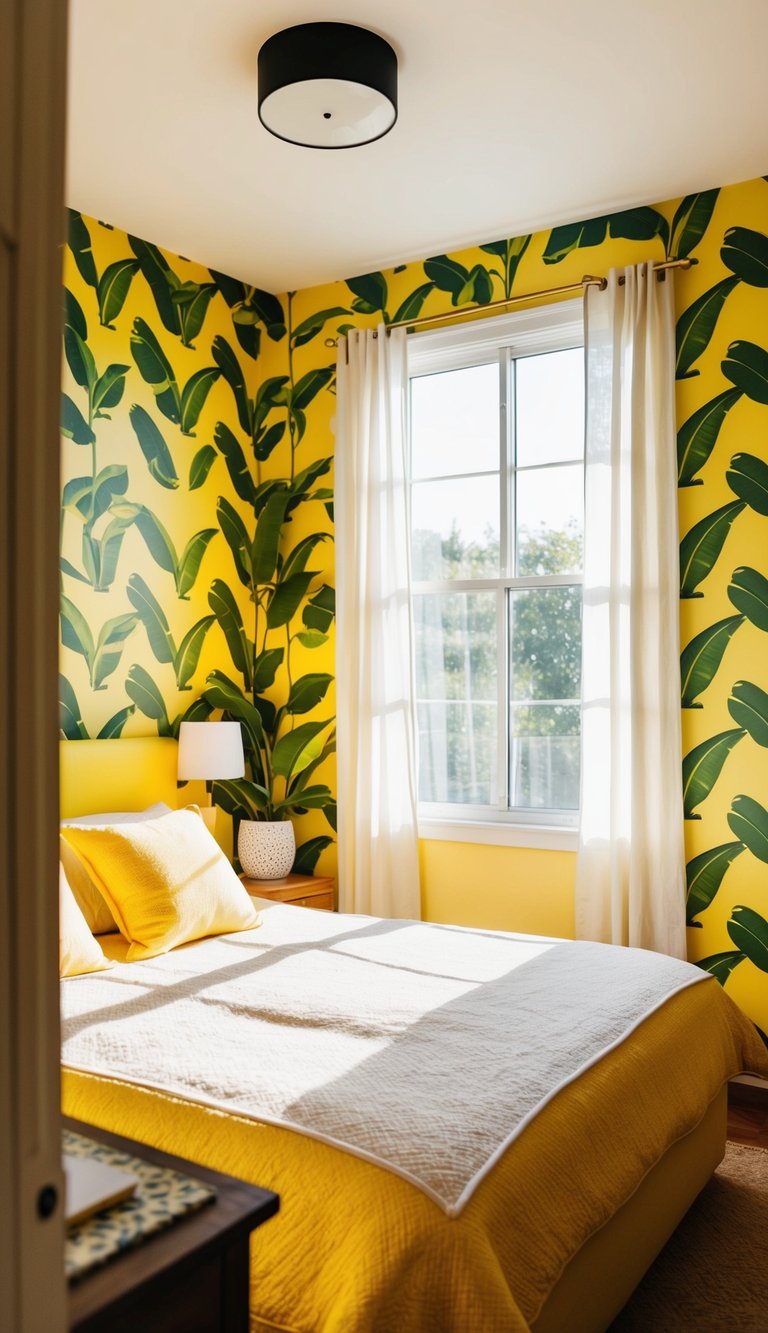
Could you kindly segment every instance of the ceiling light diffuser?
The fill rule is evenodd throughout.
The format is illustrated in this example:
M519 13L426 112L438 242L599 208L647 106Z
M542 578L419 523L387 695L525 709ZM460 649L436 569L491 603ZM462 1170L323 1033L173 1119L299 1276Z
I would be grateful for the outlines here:
M258 54L259 118L269 132L287 142L312 148L337 149L359 146L379 139L393 127L397 118L397 56L387 40L364 28L344 23L306 23L278 32L265 42Z

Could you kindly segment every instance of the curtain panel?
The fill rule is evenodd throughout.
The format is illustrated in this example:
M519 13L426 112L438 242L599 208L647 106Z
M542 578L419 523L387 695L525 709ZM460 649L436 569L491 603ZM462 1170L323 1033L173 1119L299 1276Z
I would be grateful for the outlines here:
M579 937L646 948L685 958L685 879L679 653L679 571L674 392L675 335L672 274L659 281L650 263L610 273L605 290L590 286L585 294L586 412L584 598L583 606L581 823L576 882L576 924Z
M341 344L337 370L337 411L335 473L337 588L338 810L339 902L341 910L389 917L420 918L417 815L416 734L412 665L409 511L408 507L407 360L405 330L387 331L381 324L377 331L352 331Z

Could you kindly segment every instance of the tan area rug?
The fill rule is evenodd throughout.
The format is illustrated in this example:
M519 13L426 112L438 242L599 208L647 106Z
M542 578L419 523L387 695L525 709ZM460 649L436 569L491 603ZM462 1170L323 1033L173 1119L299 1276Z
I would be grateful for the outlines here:
M624 1309L609 1329L613 1333L768 1333L768 1149L729 1143L723 1162L691 1208Z

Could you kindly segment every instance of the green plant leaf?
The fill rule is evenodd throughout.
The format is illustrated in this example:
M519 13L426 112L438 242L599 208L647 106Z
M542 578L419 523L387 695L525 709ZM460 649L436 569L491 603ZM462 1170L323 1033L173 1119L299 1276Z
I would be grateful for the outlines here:
M102 627L97 640L91 673L91 685L94 690L102 689L103 683L119 664L125 641L133 631L137 623L136 615L128 613L109 619Z
M212 283L199 285L195 284L196 289L191 298L182 305L181 317L182 342L185 347L194 347L193 341L198 335L202 327L210 301L216 290L216 285Z
M122 310L134 276L140 267L137 259L124 258L109 264L98 281L97 295L101 325L113 329L115 320Z
M208 594L208 602L224 634L234 666L244 678L244 688L250 692L252 685L251 667L253 654L253 649L246 635L239 607L230 588L223 580L214 579Z
M733 942L746 957L763 972L768 972L768 921L758 913L747 906L737 905L732 910L731 917L727 924L728 932Z
M334 804L334 798L329 788L324 785L317 785L303 788L300 795L300 799L287 798L276 803L273 808L275 814L277 815L284 811L289 812L293 810L303 813L311 809L321 809Z
M83 574L69 561L62 557L60 560L60 568L61 572L66 574L74 578L78 581L89 585L90 580Z
M676 360L676 379L690 378L700 372L690 369L703 353L711 340L719 316L728 296L739 282L738 277L732 276L720 281L694 301L683 313L677 323L676 332L677 355Z
M739 727L743 727L757 744L768 748L768 694L759 687L747 681L738 681L732 686L731 696L728 701L728 709L734 721Z
M93 524L118 498L126 493L128 486L128 472L126 466L119 464L114 464L101 469L93 480L91 487L89 518Z
M88 336L87 331L87 323L81 306L73 294L65 286L64 291L64 325L72 327L78 334L83 341L87 343Z
M749 567L740 567L733 571L728 589L729 598L738 611L743 613L755 626L768 633L768 580L757 571Z
M281 578L286 579L296 573L303 572L314 549L321 542L327 540L329 535L321 532L314 532L300 540L286 557L281 567Z
M323 585L309 600L303 611L302 618L305 628L309 630L316 630L326 634L333 621L335 613L335 589L328 585Z
M739 278L749 285L763 288L768 287L768 236L750 229L736 226L726 231L720 254L724 264Z
M226 498L220 496L217 503L217 516L220 527L231 551L238 576L243 584L250 589L255 583L252 573L252 546L242 518Z
M754 401L768 406L768 352L750 341L738 340L729 345L726 357L721 364L722 371L726 378Z
M159 484L167 489L176 489L179 484L179 479L170 453L160 430L144 408L139 405L133 405L129 412L129 419L150 472L153 477Z
M159 408L167 418L177 425L181 423L181 402L178 385L172 368L155 335L143 319L135 318L130 341L131 351L140 373L153 392Z
M327 836L317 836L300 845L297 849L292 869L292 873L296 874L309 875L313 873L320 855L322 851L333 843L333 839Z
M702 707L694 701L711 682L720 666L726 648L732 636L746 618L742 615L734 615L723 619L708 627L690 641L681 654L682 703L683 708Z
M761 861L768 863L768 813L759 802L746 795L737 795L733 800L731 809L727 817L729 826L736 837L745 844L749 851Z
M683 758L683 791L685 819L701 818L692 812L710 793L719 777L726 759L733 748L746 734L742 728L721 732L696 746Z
M264 430L257 431L253 438L254 457L259 461L266 461L282 438L285 431L285 421L279 421Z
M82 415L79 409L67 394L61 393L61 433L78 445L87 446L95 443L95 434Z
M291 340L294 348L298 348L308 342L320 332L328 320L348 314L350 312L345 308L338 306L317 311L300 323L293 331Z
M208 367L195 372L186 384L182 393L181 402L181 428L183 434L192 435L212 385L219 378L220 372L217 367Z
M113 511L120 516L127 516L132 510L135 523L153 558L160 567L173 575L176 582L178 561L174 544L169 534L156 515L144 505L127 504L114 507Z
M450 293L453 306L457 306L462 300L466 301L472 299L471 295L463 295L467 288L470 276L469 272L466 267L445 255L436 255L424 261L424 271L427 277L437 289Z
M265 789L258 784L245 778L215 782L213 789L213 797L216 804L233 817L251 820L259 819L269 804L269 796Z
M650 240L658 236L662 240L665 256L668 248L669 227L664 215L654 208L641 206L609 215L607 219L609 233L613 239Z
M307 571L293 575L277 586L271 596L267 608L267 625L270 630L287 624L292 620L313 579L317 576L317 571Z
M315 397L330 381L334 373L332 367L323 367L309 371L298 380L290 396L290 405L293 410L305 410Z
M255 583L269 583L274 574L285 515L290 496L288 490L280 490L272 493L257 521L252 549L253 553L253 577Z
M735 494L762 515L768 516L768 464L751 453L738 453L731 458L730 468L726 473L726 480Z
M98 278L93 255L90 234L80 212L69 210L68 243L77 267L85 283L97 290L98 284Z
M197 668L204 641L211 626L216 619L215 615L208 615L197 621L184 636L174 657L174 667L178 690L190 688L189 682Z
M188 487L190 491L198 488L203 485L216 458L216 449L211 445L205 445L195 453L190 466Z
M703 237L710 222L719 193L718 188L685 196L675 213L672 223L668 254L672 258L687 258Z
M295 636L304 647L311 650L324 646L328 642L329 636L318 631L314 630L300 631Z
M91 476L74 477L63 487L61 503L62 510L70 513L86 522L90 514L93 485L93 480Z
M467 302L481 304L486 304L491 301L493 293L491 276L486 268L479 264L475 264L470 272L468 280L459 298L458 305Z
M287 786L287 795L294 799L297 803L301 801L301 794L314 774L330 755L336 752L336 745L335 732L331 732L326 739L321 751L301 771Z
M387 305L388 293L387 282L382 273L378 271L351 278L346 280L346 284L357 299L352 304L353 310L363 314L373 314L384 311Z
M119 555L125 533L131 525L133 519L115 517L108 525L99 543L99 571L95 586L97 591L108 591L115 577Z
M314 482L321 476L329 472L333 461L331 457L321 457L305 468L298 472L290 486L291 499L287 512L289 514L308 497Z
M176 649L164 611L140 575L135 574L130 577L127 588L128 599L134 607L145 628L150 645L154 655L159 662L173 664L176 656Z
M734 967L745 959L745 954L738 950L721 952L710 956L698 962L697 966L713 975L720 984L724 986Z
M238 496L247 503L253 504L255 493L255 484L250 472L243 450L233 433L225 423L219 421L214 428L214 440L216 447L224 458L231 482Z
M64 646L83 656L90 670L93 662L94 650L93 637L86 621L79 609L67 597L62 595L60 601L61 640Z
M678 478L680 486L700 485L702 481L694 479L711 454L726 416L729 411L742 395L741 389L728 389L698 409L680 428L677 439L678 455Z
M420 285L407 295L395 312L391 322L396 324L418 319L427 298L434 289L434 284L431 280Z
M179 560L176 572L176 587L179 598L186 600L197 578L202 560L210 542L219 532L219 528L209 528L198 532L189 539Z
M681 598L686 599L704 595L694 590L711 571L716 563L734 519L745 507L745 502L736 500L728 503L699 521L686 535L680 546Z
M714 899L721 885L726 872L731 863L744 849L744 843L736 841L717 846L693 858L686 866L687 892L687 926L701 928L701 923L694 918L708 908Z
M122 398L125 386L125 375L130 369L129 365L111 364L97 381L93 390L93 398L92 402L94 413L99 416L105 415L105 409L116 407Z
M64 347L66 359L74 379L78 386L87 390L90 396L97 379L97 370L93 356L87 344L71 326L66 325L64 331Z
M576 249L588 248L601 244L607 235L608 217L602 217L584 222L556 227L551 232L543 256L544 264L559 263Z
M164 701L160 689L144 668L139 665L134 665L130 668L125 684L126 692L140 712L157 723L157 728L159 736L171 736L172 731Z
M215 336L212 346L212 356L224 379L229 385L234 396L239 422L242 429L250 438L253 432L253 409L247 391L244 373L237 357L230 345L222 336Z
M167 331L177 336L181 335L181 320L179 308L172 299L174 287L170 277L171 271L169 265L156 246L129 235L128 241L139 263L140 269L152 292L160 318Z
M98 732L97 739L115 739L121 736L125 724L129 717L134 714L136 707L135 703L124 707L111 716Z
M73 687L67 678L61 672L58 677L59 697L59 719L60 735L64 738L70 740L88 739L89 735L81 716L81 711Z
M243 304L255 312L259 320L264 324L267 334L271 340L277 341L286 335L286 327L284 313L280 300L273 294L261 289L248 287L246 291L246 297Z
M265 649L257 656L254 666L254 679L253 686L254 690L260 693L270 687L274 682L277 671L282 663L285 651L281 648Z
M325 696L333 678L329 673L308 673L293 682L286 705L286 711L292 715L306 713L319 704Z
M318 754L322 749L323 744L321 734L329 724L329 720L303 723L277 740L272 750L272 765L274 773L289 780L292 775L301 772Z

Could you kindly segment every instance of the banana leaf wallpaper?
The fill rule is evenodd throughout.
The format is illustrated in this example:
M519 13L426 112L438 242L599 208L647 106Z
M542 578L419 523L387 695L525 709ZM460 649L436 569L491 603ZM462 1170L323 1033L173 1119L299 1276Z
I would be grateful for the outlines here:
M283 803L300 810L307 864L333 874L333 676L335 659L332 464L336 338L349 328L437 313L578 280L584 273L666 256L692 259L691 269L676 273L681 619L681 673L690 958L711 972L765 1033L768 1029L768 179L761 179L518 238L503 239L294 293L269 296L74 214L67 258L66 395L63 408L66 480L62 512L62 695L66 734L126 734L174 728L186 712L220 707L252 724L254 754L263 733L284 738L278 764ZM475 866L484 852L502 853L508 881L526 864L550 858L561 878L564 853L471 847ZM500 906L497 925L513 925Z

